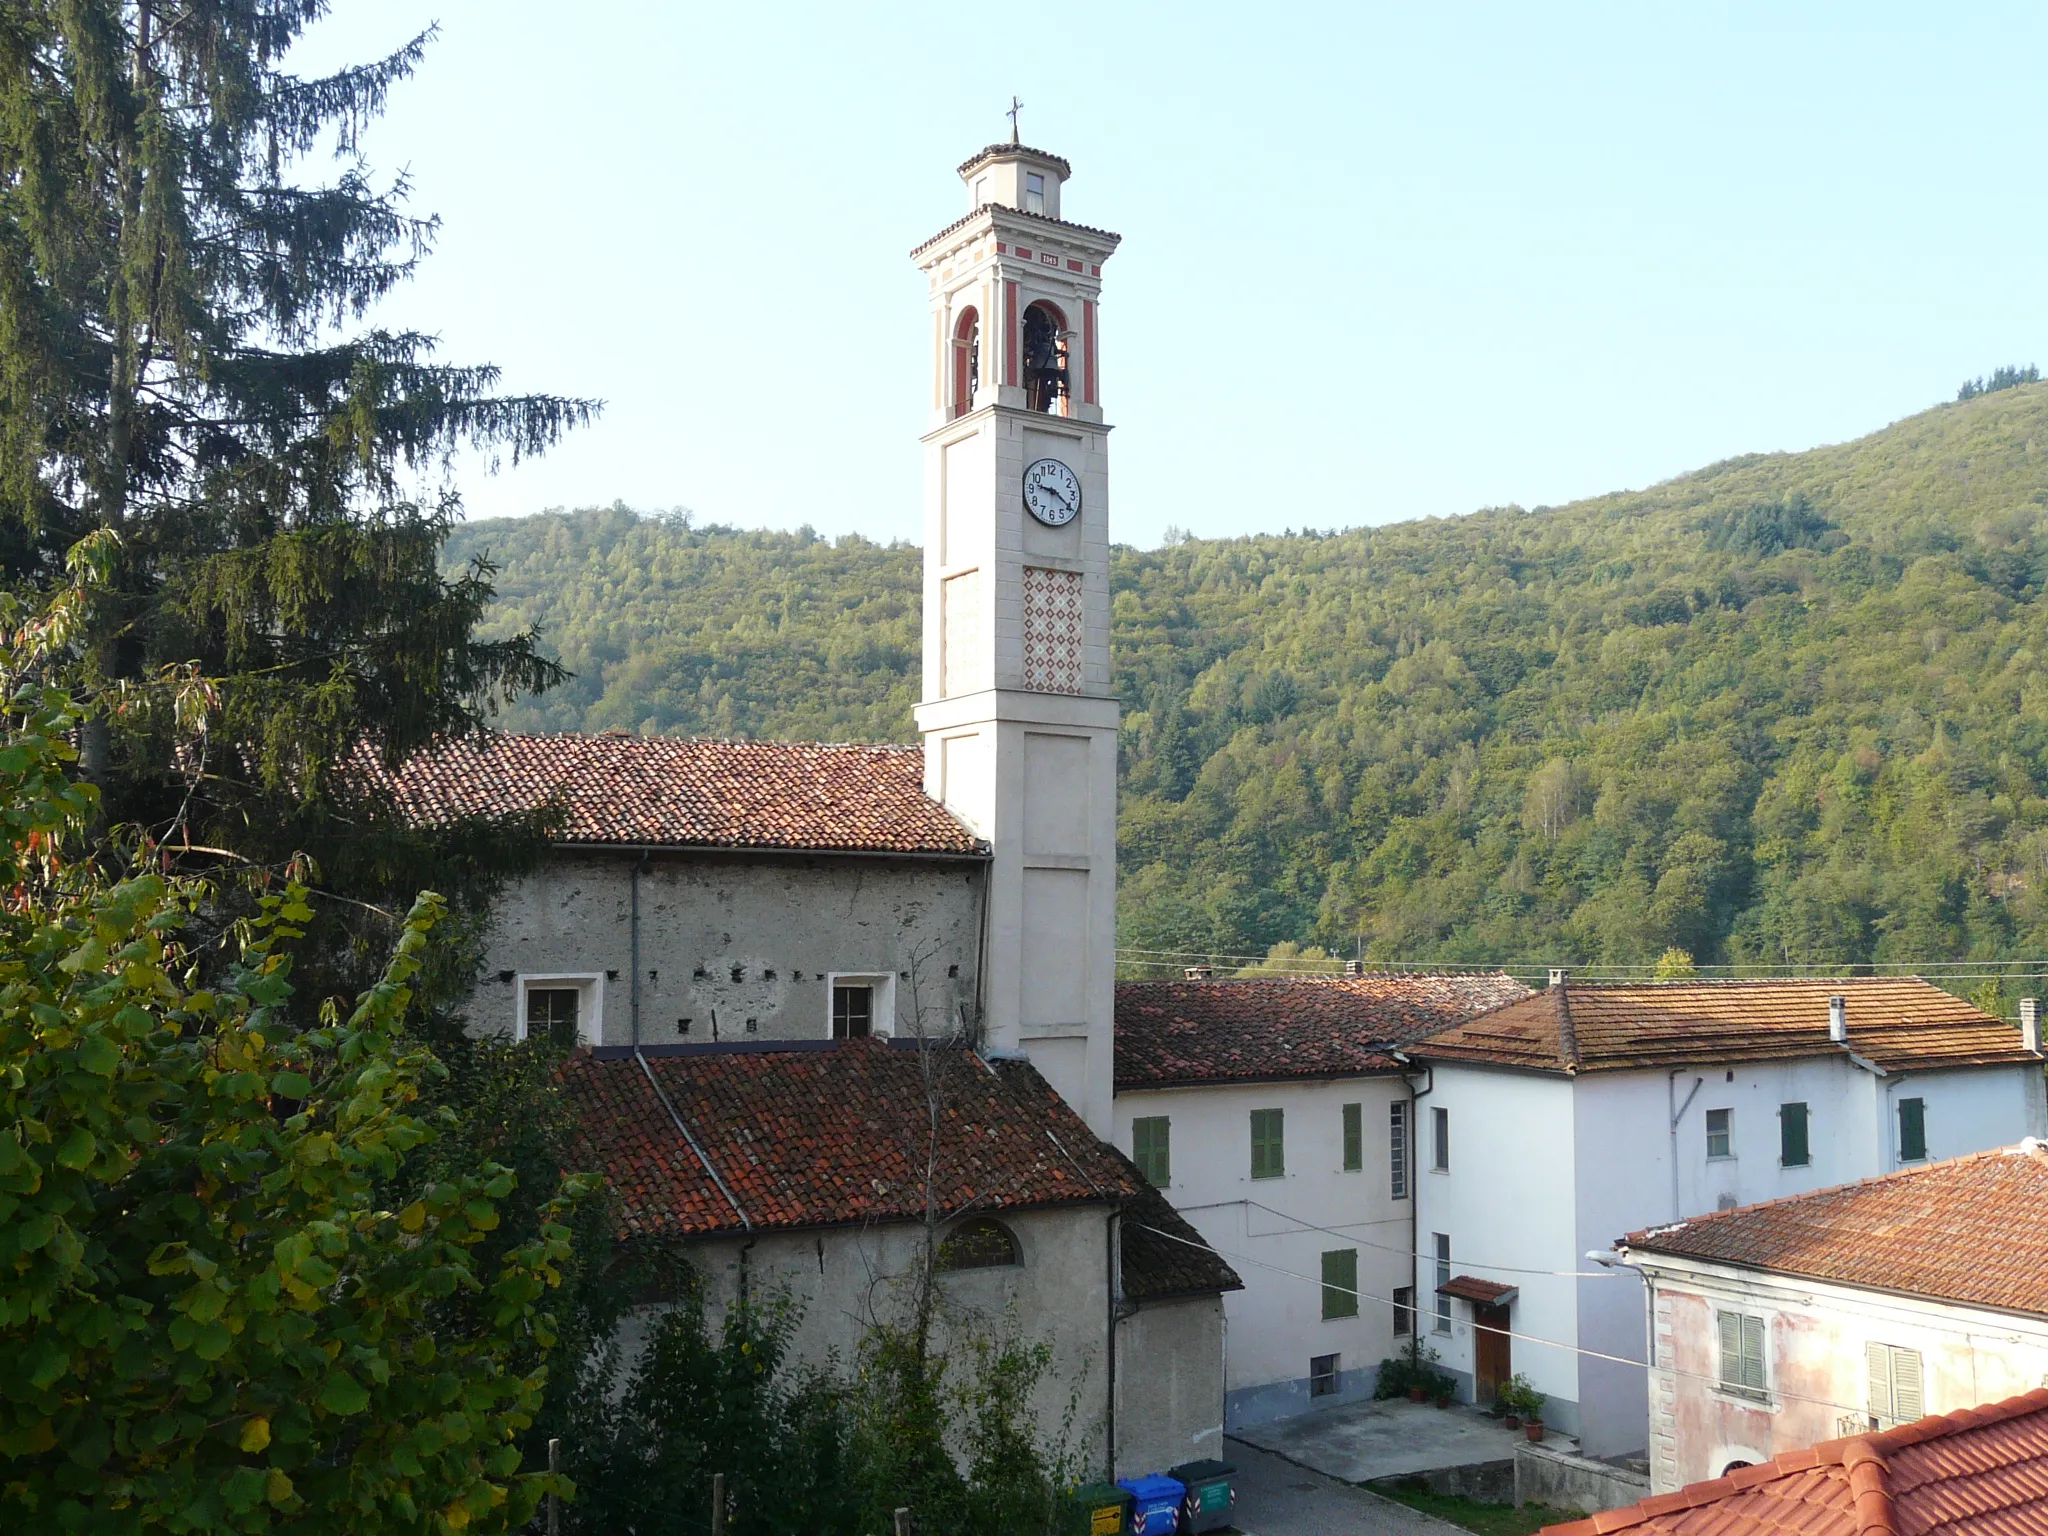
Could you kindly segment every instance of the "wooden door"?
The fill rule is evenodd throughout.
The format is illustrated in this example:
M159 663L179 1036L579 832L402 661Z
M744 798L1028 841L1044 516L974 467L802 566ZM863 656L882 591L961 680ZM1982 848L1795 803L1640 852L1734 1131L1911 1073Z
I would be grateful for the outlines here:
M1474 1303L1473 1310L1475 1333L1475 1402L1482 1406L1491 1404L1512 1373L1508 1305Z

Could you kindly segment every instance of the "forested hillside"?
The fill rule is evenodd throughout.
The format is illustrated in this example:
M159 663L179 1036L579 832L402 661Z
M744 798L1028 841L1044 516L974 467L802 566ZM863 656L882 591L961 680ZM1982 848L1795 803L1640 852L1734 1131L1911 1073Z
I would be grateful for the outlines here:
M2019 384L1938 408L1846 446L1733 460L1653 488L1550 509L1495 508L1461 518L1329 534L1294 532L1115 553L1115 662L1124 703L1121 942L1136 949L1260 953L1282 940L1388 960L1645 962L1676 946L1705 962L1828 964L2048 955L2048 384ZM448 547L451 561L486 552L502 566L497 626L538 625L577 679L507 720L518 729L625 727L654 732L907 739L918 676L916 549L699 527L614 508L466 525Z

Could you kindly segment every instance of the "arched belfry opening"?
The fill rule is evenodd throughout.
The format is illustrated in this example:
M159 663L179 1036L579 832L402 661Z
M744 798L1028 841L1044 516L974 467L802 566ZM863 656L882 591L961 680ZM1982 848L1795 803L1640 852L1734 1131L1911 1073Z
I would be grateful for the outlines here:
M1068 329L1064 315L1050 303L1037 300L1024 312L1022 345L1026 402L1029 409L1054 414L1065 414L1069 388Z
M975 392L981 373L981 328L978 310L969 306L962 311L955 325L952 346L952 368L951 414L955 417L963 416L973 409Z

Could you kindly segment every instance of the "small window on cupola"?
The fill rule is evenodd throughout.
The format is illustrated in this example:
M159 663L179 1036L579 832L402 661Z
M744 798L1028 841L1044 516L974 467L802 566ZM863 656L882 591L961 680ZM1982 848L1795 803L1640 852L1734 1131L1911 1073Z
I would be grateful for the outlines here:
M1045 213L1045 179L1042 173L1026 172L1024 179L1023 209L1028 212L1040 214Z

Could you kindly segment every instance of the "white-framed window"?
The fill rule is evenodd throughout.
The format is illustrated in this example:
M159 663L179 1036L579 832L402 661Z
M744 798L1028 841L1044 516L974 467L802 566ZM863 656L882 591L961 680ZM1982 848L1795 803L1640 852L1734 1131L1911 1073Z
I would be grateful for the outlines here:
M1312 1357L1310 1363L1310 1393L1311 1397L1336 1394L1340 1387L1340 1354L1333 1353Z
M830 972L827 976L824 1036L828 1039L891 1037L894 1033L895 975L884 972Z
M1705 1113L1706 1155L1709 1160L1729 1159L1734 1156L1732 1138L1732 1108L1707 1109Z
M976 178L973 184L973 205L977 210L988 202L989 178L985 175Z
M1041 214L1045 212L1045 179L1043 173L1027 172L1024 179L1023 208L1027 211Z
M580 973L519 973L515 979L515 1013L513 1031L515 1040L550 1036L564 1044L602 1045L603 972Z
M1450 1169L1450 1129L1448 1108L1435 1106L1432 1110L1432 1171L1447 1173Z
M1719 1384L1722 1391L1762 1401L1768 1401L1767 1330L1765 1320L1757 1316L1722 1310L1716 1312L1719 1350Z

